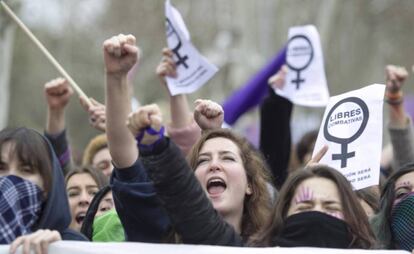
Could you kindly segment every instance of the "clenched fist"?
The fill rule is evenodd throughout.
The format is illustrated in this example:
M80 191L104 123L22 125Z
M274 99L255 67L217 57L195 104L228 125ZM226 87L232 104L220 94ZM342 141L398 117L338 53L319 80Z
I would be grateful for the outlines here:
M48 106L50 110L63 110L69 101L69 100L73 93L73 90L69 84L68 81L62 78L58 78L47 82L44 86L44 91Z
M220 128L224 120L224 113L223 109L219 104L215 102L210 100L205 100L199 99L195 101L194 119L202 130L215 129Z
M144 145L150 145L159 139L159 135L155 135L148 133L147 128L151 128L156 131L160 131L162 127L162 115L158 105L154 104L143 106L138 109L138 110L130 114L127 120L127 126L131 132L135 137L141 136L143 134L142 138L139 142Z
M136 45L136 40L133 35L129 35L119 34L118 36L114 36L103 43L104 58L105 68L107 75L113 75L118 76L127 75L128 72L134 65L138 61L140 49Z

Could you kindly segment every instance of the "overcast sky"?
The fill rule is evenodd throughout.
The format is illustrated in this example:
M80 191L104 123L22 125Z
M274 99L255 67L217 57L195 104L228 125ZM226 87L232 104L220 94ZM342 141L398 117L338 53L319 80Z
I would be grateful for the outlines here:
M107 0L22 0L21 18L30 26L42 26L57 34L64 32L65 26L68 22L75 22L80 26L86 26L94 22L95 19L105 12L108 2Z

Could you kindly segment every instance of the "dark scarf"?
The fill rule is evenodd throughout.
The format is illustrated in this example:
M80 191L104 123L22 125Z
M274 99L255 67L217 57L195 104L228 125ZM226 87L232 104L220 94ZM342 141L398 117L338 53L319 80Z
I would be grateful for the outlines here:
M310 247L337 248L349 248L352 242L352 238L349 232L346 222L342 220L320 212L310 211L312 212L304 212L292 215L286 218L282 232L274 239L273 243L275 246L286 247L299 247L303 246Z
M393 238L398 248L406 250L411 252L414 248L414 192L408 194L398 203L394 207L392 212L391 221L391 226Z

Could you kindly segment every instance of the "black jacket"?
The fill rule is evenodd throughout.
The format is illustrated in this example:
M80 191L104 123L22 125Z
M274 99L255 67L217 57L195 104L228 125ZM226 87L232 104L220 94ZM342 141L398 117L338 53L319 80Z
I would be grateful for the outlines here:
M177 233L181 236L183 243L190 244L218 245L227 246L243 246L242 238L235 232L234 228L225 222L215 210L203 190L180 150L173 142L166 138L151 152L141 151L141 158L145 168L148 170L148 175L152 179L158 195L171 220L173 226Z

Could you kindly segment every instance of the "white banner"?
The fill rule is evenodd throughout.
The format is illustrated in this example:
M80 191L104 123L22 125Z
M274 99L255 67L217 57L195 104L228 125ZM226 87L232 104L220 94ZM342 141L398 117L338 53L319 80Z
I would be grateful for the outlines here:
M240 247L227 247L211 246L195 245L173 244L158 244L136 243L104 243L88 242L66 241L60 241L50 245L48 253L51 254L135 254L139 253L152 254L195 254L255 254L304 254L407 254L407 251L387 250L363 250L310 248L282 248L276 247L262 248ZM0 254L9 254L9 245L0 245ZM21 248L17 250L17 254L21 254Z
M383 85L374 84L358 90L353 91L337 96L331 97L325 111L323 119L313 153L315 155L326 143L329 147L326 154L319 162L328 165L340 171L350 182L356 190L374 185L378 185L380 173L380 161L382 145L383 113L383 101L385 86Z
M322 49L318 32L314 25L308 25L307 26L295 27L289 29L289 31L286 58L286 63L289 68L286 78L285 84L282 90L276 89L276 93L288 99L298 105L314 107L323 107L327 105L329 98L329 94L324 67L324 63Z
M218 70L218 68L207 61L197 50L191 43L189 33L182 18L180 13L170 4L170 0L166 0L165 5L167 45L173 52L177 70L177 78L166 77L168 87L171 94L172 95L187 93L192 93L205 84Z

